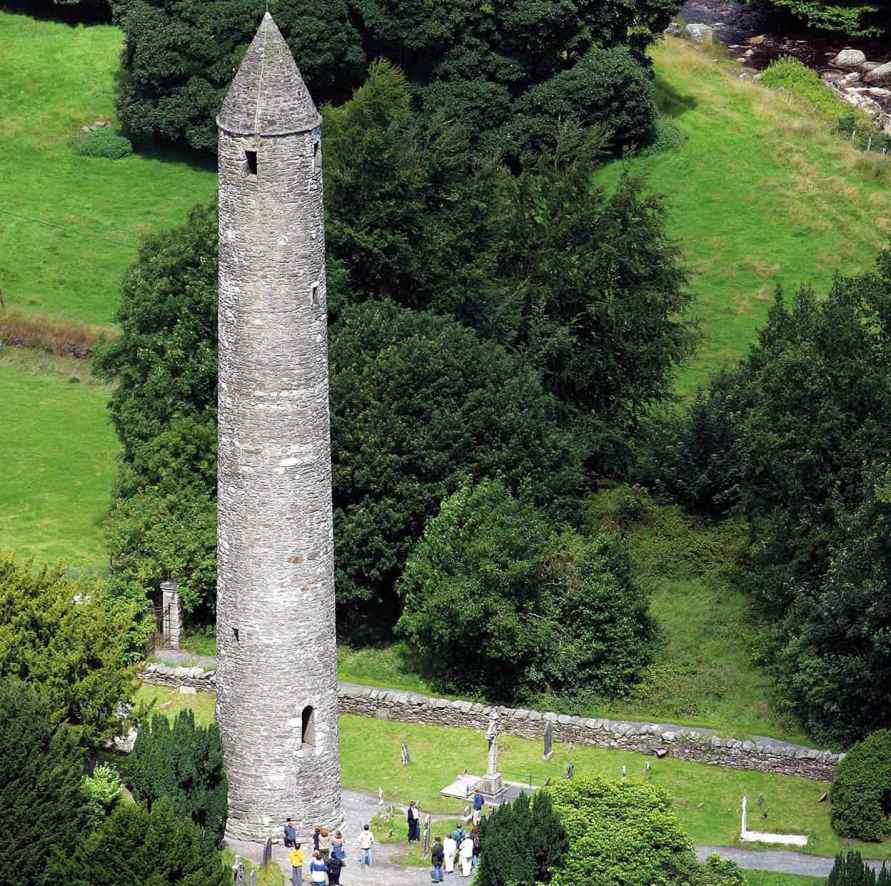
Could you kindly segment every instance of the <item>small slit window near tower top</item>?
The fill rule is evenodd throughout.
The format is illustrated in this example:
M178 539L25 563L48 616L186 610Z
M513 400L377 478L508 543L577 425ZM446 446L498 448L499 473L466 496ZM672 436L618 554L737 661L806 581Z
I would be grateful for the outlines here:
M320 142L316 141L313 145L313 171L316 171L318 169L320 153Z
M258 175L258 165L257 152L255 151L245 150L245 161L247 174L254 176Z
M318 283L312 285L312 304L317 307L320 306L320 287Z

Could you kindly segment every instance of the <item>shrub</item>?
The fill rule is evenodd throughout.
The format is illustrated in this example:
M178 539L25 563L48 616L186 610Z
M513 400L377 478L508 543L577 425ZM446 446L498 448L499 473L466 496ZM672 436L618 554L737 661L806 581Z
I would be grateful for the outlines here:
M596 776L561 781L545 789L568 835L569 847L562 864L552 877L553 886L577 886L589 883L601 886L650 886L663 883L679 886L698 883L702 874L690 840L680 827L667 793L655 786L628 781L616 782Z
M518 886L550 882L552 870L561 864L568 846L565 830L553 808L549 795L538 791L530 802L528 795L522 795L515 801L496 808L492 814L482 820L480 838L486 849L480 856L476 882L480 886Z
M880 841L891 832L889 817L891 813L891 730L881 730L873 733L853 747L837 767L831 789L831 820L834 829L840 836L870 841Z
M603 535L586 542L567 534L558 537L545 517L527 502L513 497L501 482L495 481L461 489L445 502L410 558L399 586L405 608L397 628L426 663L428 669L444 688L454 691L485 692L498 699L528 698L533 692L587 690L611 697L628 689L647 662L654 629L646 608L646 598L633 581L625 551L613 540Z
M657 112L652 81L636 57L626 47L616 46L611 48L593 47L570 68L533 87L518 100L511 133L513 137L512 153L528 164L544 150L552 149L562 121L573 119L586 128L596 125L608 133L608 144L613 150L643 145L651 141Z
M14 679L0 679L0 858L10 869L0 874L0 882L40 886L55 882L47 872L48 859L54 850L69 851L76 842L86 819L86 802L81 790L83 759L74 730L59 720L53 704L33 687Z
M125 137L115 132L110 128L105 127L79 134L73 141L73 148L76 153L83 156L116 160L130 155L133 150L131 142Z
M178 713L172 726L166 716L156 715L140 728L133 751L128 760L126 776L134 797L152 809L163 797L177 814L190 817L215 847L221 843L224 834L228 809L227 796L228 786L223 767L223 759L219 731L215 723L206 727L196 726L192 711L186 710Z
M891 883L891 873L884 863L877 877L876 873L862 858L859 852L850 849L847 853L840 853L836 856L834 865L825 886L884 886Z
M120 886L124 884L150 884L154 886L230 886L232 879L219 854L208 846L200 829L186 816L177 814L171 802L165 798L156 802L150 811L137 803L120 803L102 825L87 835L76 847L68 846L65 851L56 853L51 865L54 883L64 883L68 886ZM44 821L44 828L49 832L56 823Z
M97 827L113 810L122 796L122 785L117 771L107 763L96 766L91 776L83 776L81 788L88 807L88 813L91 827Z
M18 564L12 559L0 556L0 676L15 676L40 686L53 708L72 725L80 727L85 743L94 744L121 734L123 727L122 706L129 700L134 684L134 670L126 663L127 635L134 621L134 607L109 604L99 583L73 580L59 568L34 569L30 563Z

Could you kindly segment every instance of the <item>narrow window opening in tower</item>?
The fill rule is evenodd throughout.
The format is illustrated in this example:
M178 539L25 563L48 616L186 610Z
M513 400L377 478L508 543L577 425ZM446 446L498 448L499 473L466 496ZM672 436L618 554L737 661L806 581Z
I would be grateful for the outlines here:
M317 307L320 306L320 289L319 284L313 284L312 289L312 305Z
M240 642L239 632L239 628L233 628L233 634L236 642Z
M316 141L313 146L313 169L314 173L318 168L319 166L320 150L320 142Z
M308 706L302 710L302 726L301 741L304 746L315 747L315 712L313 706Z
M258 163L257 152L246 150L245 155L246 170L249 175L256 176L258 173Z

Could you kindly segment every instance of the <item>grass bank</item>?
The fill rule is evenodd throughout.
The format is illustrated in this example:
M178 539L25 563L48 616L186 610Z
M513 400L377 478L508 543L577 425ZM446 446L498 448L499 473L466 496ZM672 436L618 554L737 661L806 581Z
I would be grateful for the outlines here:
M76 156L68 143L83 125L114 118L114 93L123 39L121 30L109 25L72 26L0 10L0 147L6 173L0 179L0 289L7 304L89 324L110 324L118 303L121 275L136 256L141 237L181 223L191 205L211 198L217 186L213 164L169 152L140 153L116 161Z
M104 562L101 522L109 505L118 444L106 410L109 389L93 380L86 362L23 349L7 348L0 350L0 399L3 415L0 425L0 449L4 464L0 474L0 546L42 563L63 560L76 567L101 568Z
M763 798L757 821L759 829L810 835L809 852L832 856L843 844L831 831L828 805L818 801L827 784L802 778L741 771L673 759L658 760L637 753L576 746L573 752L576 775L599 774L619 779L624 765L630 778L648 780L670 793L683 826L696 844L731 845L737 841L740 797ZM340 717L340 745L343 783L346 788L375 794L382 787L387 801L404 802L416 798L426 812L460 812L461 802L441 797L438 791L466 768L471 772L484 771L487 753L483 734L471 730L434 727L346 715ZM542 760L541 743L503 735L499 739L499 768L507 779L542 784L546 778L561 779L568 757L567 745L556 743L552 759ZM207 722L212 715L212 696L180 695L164 688L143 686L139 696L155 698L168 714L186 705L195 708L198 721ZM851 844L870 857L891 857L891 842L880 845ZM410 747L412 763L407 767L401 766L400 747L404 740ZM653 765L648 776L644 766L648 760Z
M690 271L696 312L702 324L703 342L698 354L680 376L680 388L687 393L705 381L712 370L741 356L765 320L775 285L780 284L792 291L805 282L825 292L836 272L846 274L868 269L891 233L891 162L867 156L829 131L829 126L805 103L738 77L738 64L713 60L718 48L701 48L669 36L652 48L661 111L677 124L686 140L676 149L627 161L629 170L647 175L651 189L666 196L670 234L680 242ZM605 184L616 180L624 164L615 162L600 175Z

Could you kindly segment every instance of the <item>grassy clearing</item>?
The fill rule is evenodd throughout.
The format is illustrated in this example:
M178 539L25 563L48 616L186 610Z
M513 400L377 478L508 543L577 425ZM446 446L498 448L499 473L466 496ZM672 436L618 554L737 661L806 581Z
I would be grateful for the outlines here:
M573 753L576 775L600 774L619 779L623 765L631 778L645 779L645 760L653 763L649 779L672 795L681 822L696 844L734 845L739 829L739 807L741 796L763 797L766 819L759 814L752 827L810 835L809 852L833 856L843 845L830 829L828 805L817 801L828 785L803 778L742 771L672 759L657 760L637 753L576 746ZM345 715L340 717L340 749L344 787L376 794L380 786L387 801L404 803L415 798L425 812L459 814L464 804L440 796L439 790L463 770L484 771L487 753L483 735L472 730L434 727ZM557 743L550 761L542 761L540 742L501 735L499 767L507 779L542 784L546 778L561 779L568 757L567 746ZM198 720L205 723L213 707L212 696L181 695L165 688L143 686L139 696L152 695L171 713L182 707L193 707ZM880 845L850 844L869 857L891 857L891 841ZM404 741L410 745L412 762L408 767L401 766L400 745Z
M212 164L169 153L137 154L117 161L76 156L68 142L82 126L100 120L114 120L114 92L122 41L121 30L108 25L72 26L0 10L0 145L6 173L0 179L0 290L8 304L57 315L68 320L94 324L110 324L117 305L121 275L135 257L142 236L182 223L189 207L214 195L217 180Z
M832 132L806 103L738 78L738 64L713 61L714 48L698 49L684 41L668 37L653 49L661 111L673 118L688 138L679 149L627 161L628 169L647 175L651 189L666 196L670 233L681 243L691 275L691 286L704 338L698 354L680 376L680 388L687 393L706 381L709 372L741 355L765 320L774 287L779 283L791 290L806 282L825 292L835 273L853 273L869 268L891 232L891 161L865 156ZM617 162L602 172L602 182L615 181L623 165Z
M106 411L108 389L94 381L85 362L26 350L7 348L0 351L0 401L3 405L3 419L0 423L0 452L3 456L3 469L0 473L0 546L41 563L62 560L76 567L101 568L104 560L101 523L109 505L118 445Z

